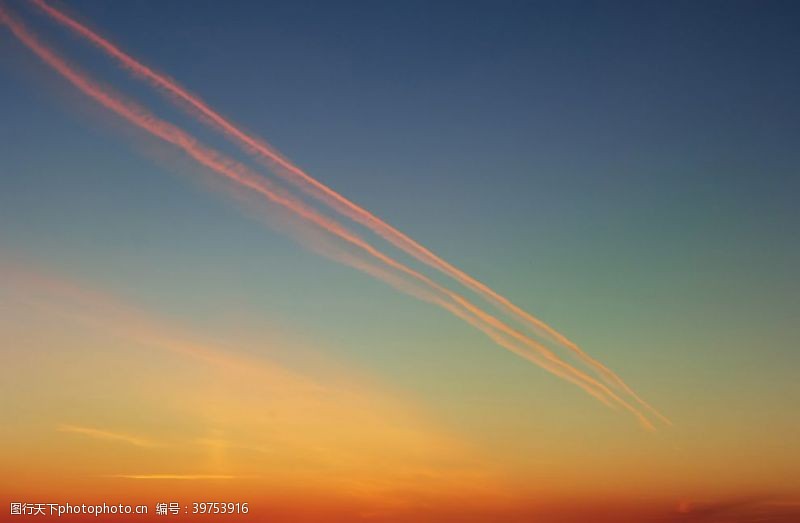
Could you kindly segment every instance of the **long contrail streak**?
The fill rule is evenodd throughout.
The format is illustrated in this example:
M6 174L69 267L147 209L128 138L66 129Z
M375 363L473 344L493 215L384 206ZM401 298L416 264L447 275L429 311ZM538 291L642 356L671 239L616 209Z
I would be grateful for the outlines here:
M438 270L478 293L486 299L526 323L537 332L542 332L574 353L578 358L596 371L607 383L622 390L663 421L669 423L667 419L643 400L615 373L583 351L579 346L541 320L527 312L483 283L451 264L386 222L319 181L283 157L272 147L245 132L211 108L199 98L168 78L140 62L106 39L64 13L50 6L43 0L32 0L40 9L55 20L85 38L112 57L116 59L136 75L144 78L183 102L240 144L247 151L256 154L267 161L279 175L305 192L344 215L368 228L389 242L418 260Z
M568 365L545 347L518 332L476 306L460 295L443 287L421 274L384 254L336 222L327 218L271 185L268 181L256 175L240 164L231 160L202 144L179 128L158 118L142 108L117 96L101 87L74 69L52 51L41 43L20 23L0 9L0 16L18 39L45 62L80 90L131 123L161 139L180 148L199 163L228 179L242 186L255 191L275 203L365 252L379 261L399 271L444 295L452 301L436 299L437 304L479 329L500 345L542 366L551 372L579 386L593 396L607 404L609 397L635 415L645 427L652 428L652 424L636 409L605 386L583 372ZM538 353L534 355L509 342L507 337L514 339Z

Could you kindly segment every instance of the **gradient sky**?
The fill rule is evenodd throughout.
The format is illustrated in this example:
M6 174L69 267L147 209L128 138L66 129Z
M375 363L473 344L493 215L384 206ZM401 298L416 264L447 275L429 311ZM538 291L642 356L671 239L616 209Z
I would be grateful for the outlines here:
M754 513L788 523L800 513L800 326L800 145L800 8L789 2L127 2L71 1L56 5L196 93L225 116L275 146L302 168L554 326L615 371L675 424L651 433L555 377L496 346L452 316L311 252L199 178L188 161L114 119L43 65L0 26L0 413L3 417L0 491L22 497L152 500L169 495L187 502L214 492L259 505L263 513L294 520L461 521L585 521L587 511L600 521L750 521ZM10 1L9 8L44 40L88 73L228 153L237 150L26 3ZM192 481L134 479L160 474L232 477ZM301 501L312 494L320 500L316 510Z

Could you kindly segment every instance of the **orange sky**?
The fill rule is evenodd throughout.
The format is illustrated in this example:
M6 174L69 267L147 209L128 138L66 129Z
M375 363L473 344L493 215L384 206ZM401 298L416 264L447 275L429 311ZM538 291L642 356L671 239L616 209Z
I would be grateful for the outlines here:
M630 430L628 438L650 442L625 456L607 444L605 456L586 459L566 438L553 462L539 456L542 470L506 455L506 449L488 449L453 433L414 403L339 365L315 366L328 371L307 375L271 361L269 355L286 349L284 340L254 339L260 356L249 355L227 345L204 342L169 323L104 292L53 274L5 264L3 343L15 347L3 369L4 409L12 415L4 430L3 489L9 500L147 503L215 499L249 501L255 514L302 521L353 521L466 521L497 517L507 521L529 521L532 516L550 521L581 521L588 514L609 514L607 521L637 521L644 517L667 521L691 520L692 515L735 514L744 521L754 513L794 513L792 493L747 492L748 484L719 477L715 487L694 490L715 474L707 469L703 478L670 477L690 468L672 463L664 447L677 445L673 436ZM616 467L616 483L602 484L603 467ZM291 348L309 361L321 357L316 349ZM637 461L636 452L665 452ZM683 499L681 489L698 497Z
M250 508L231 520L296 522L787 523L800 521L800 404L798 306L797 139L787 123L796 121L796 29L781 9L727 4L724 18L715 6L663 5L659 16L633 2L610 4L599 10L540 4L431 3L423 13L414 4L318 4L314 25L296 3L167 4L81 2L72 7L39 0L0 4L0 65L33 82L0 82L0 426L0 521L21 521L7 510L12 502L147 504L149 516L109 516L108 521L165 520L154 513L156 503L239 502ZM181 520L221 521L228 518L182 514ZM285 144L291 161L260 136ZM105 517L67 516L64 521L106 521Z

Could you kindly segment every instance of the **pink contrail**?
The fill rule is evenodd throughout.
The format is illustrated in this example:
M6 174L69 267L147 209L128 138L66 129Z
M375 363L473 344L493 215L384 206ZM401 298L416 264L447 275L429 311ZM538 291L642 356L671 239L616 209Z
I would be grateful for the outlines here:
M198 162L229 180L254 191L333 235L362 250L379 261L448 297L455 304L437 298L439 305L479 329L506 348L542 366L551 372L581 387L588 393L607 404L607 396L635 415L646 428L653 429L652 424L636 409L606 387L581 371L570 366L540 344L526 337L477 307L466 299L384 254L336 222L321 215L290 196L272 187L268 181L259 177L240 164L203 145L179 128L158 118L142 108L113 94L74 69L52 51L41 43L21 24L0 9L0 16L19 40L51 67L57 71L76 87L99 103L138 127L165 141L178 147ZM513 338L539 353L539 357L529 354L508 341L504 336ZM505 335L500 337L496 331L501 331Z
M400 231L313 177L280 155L273 147L241 130L230 121L215 111L199 98L165 76L143 64L106 39L64 13L50 6L43 0L33 0L36 5L55 20L82 36L117 60L134 73L181 100L241 145L244 149L265 159L278 174L303 191L344 215L366 227L409 255L447 275L481 295L486 299L564 346L600 374L606 382L621 389L663 421L669 424L669 420L648 404L640 397L615 373L583 351L579 346L545 323L521 308L483 283L451 264Z

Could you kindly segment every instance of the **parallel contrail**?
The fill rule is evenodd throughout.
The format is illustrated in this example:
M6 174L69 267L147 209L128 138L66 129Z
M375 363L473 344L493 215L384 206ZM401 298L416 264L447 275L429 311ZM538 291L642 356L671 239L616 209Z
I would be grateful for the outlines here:
M570 366L540 344L518 332L474 305L465 298L445 288L419 273L384 254L336 222L327 218L271 185L268 181L256 175L240 164L203 145L179 128L156 117L142 108L117 96L97 85L90 79L75 70L48 48L42 44L22 25L0 9L0 16L19 40L51 67L58 72L77 88L131 123L161 139L178 147L198 162L231 181L254 191L331 234L360 249L379 261L446 296L450 301L437 298L436 303L482 331L502 346L536 363L557 375L579 386L606 404L610 398L635 415L644 426L652 429L652 425L639 411L606 387L581 371ZM520 348L507 338L514 339L538 353L532 354Z
M535 332L542 333L572 351L578 358L596 371L609 384L623 391L663 421L669 424L669 420L639 397L619 376L586 353L576 344L541 320L527 312L483 283L451 264L400 231L313 177L283 157L274 149L261 140L248 134L218 113L197 97L173 81L140 62L106 39L64 13L50 6L43 0L33 0L38 7L53 19L85 38L112 57L116 59L136 75L142 77L187 104L180 106L190 108L232 138L248 152L253 153L268 161L277 174L303 191L344 215L366 227L409 255L451 277L533 328Z

